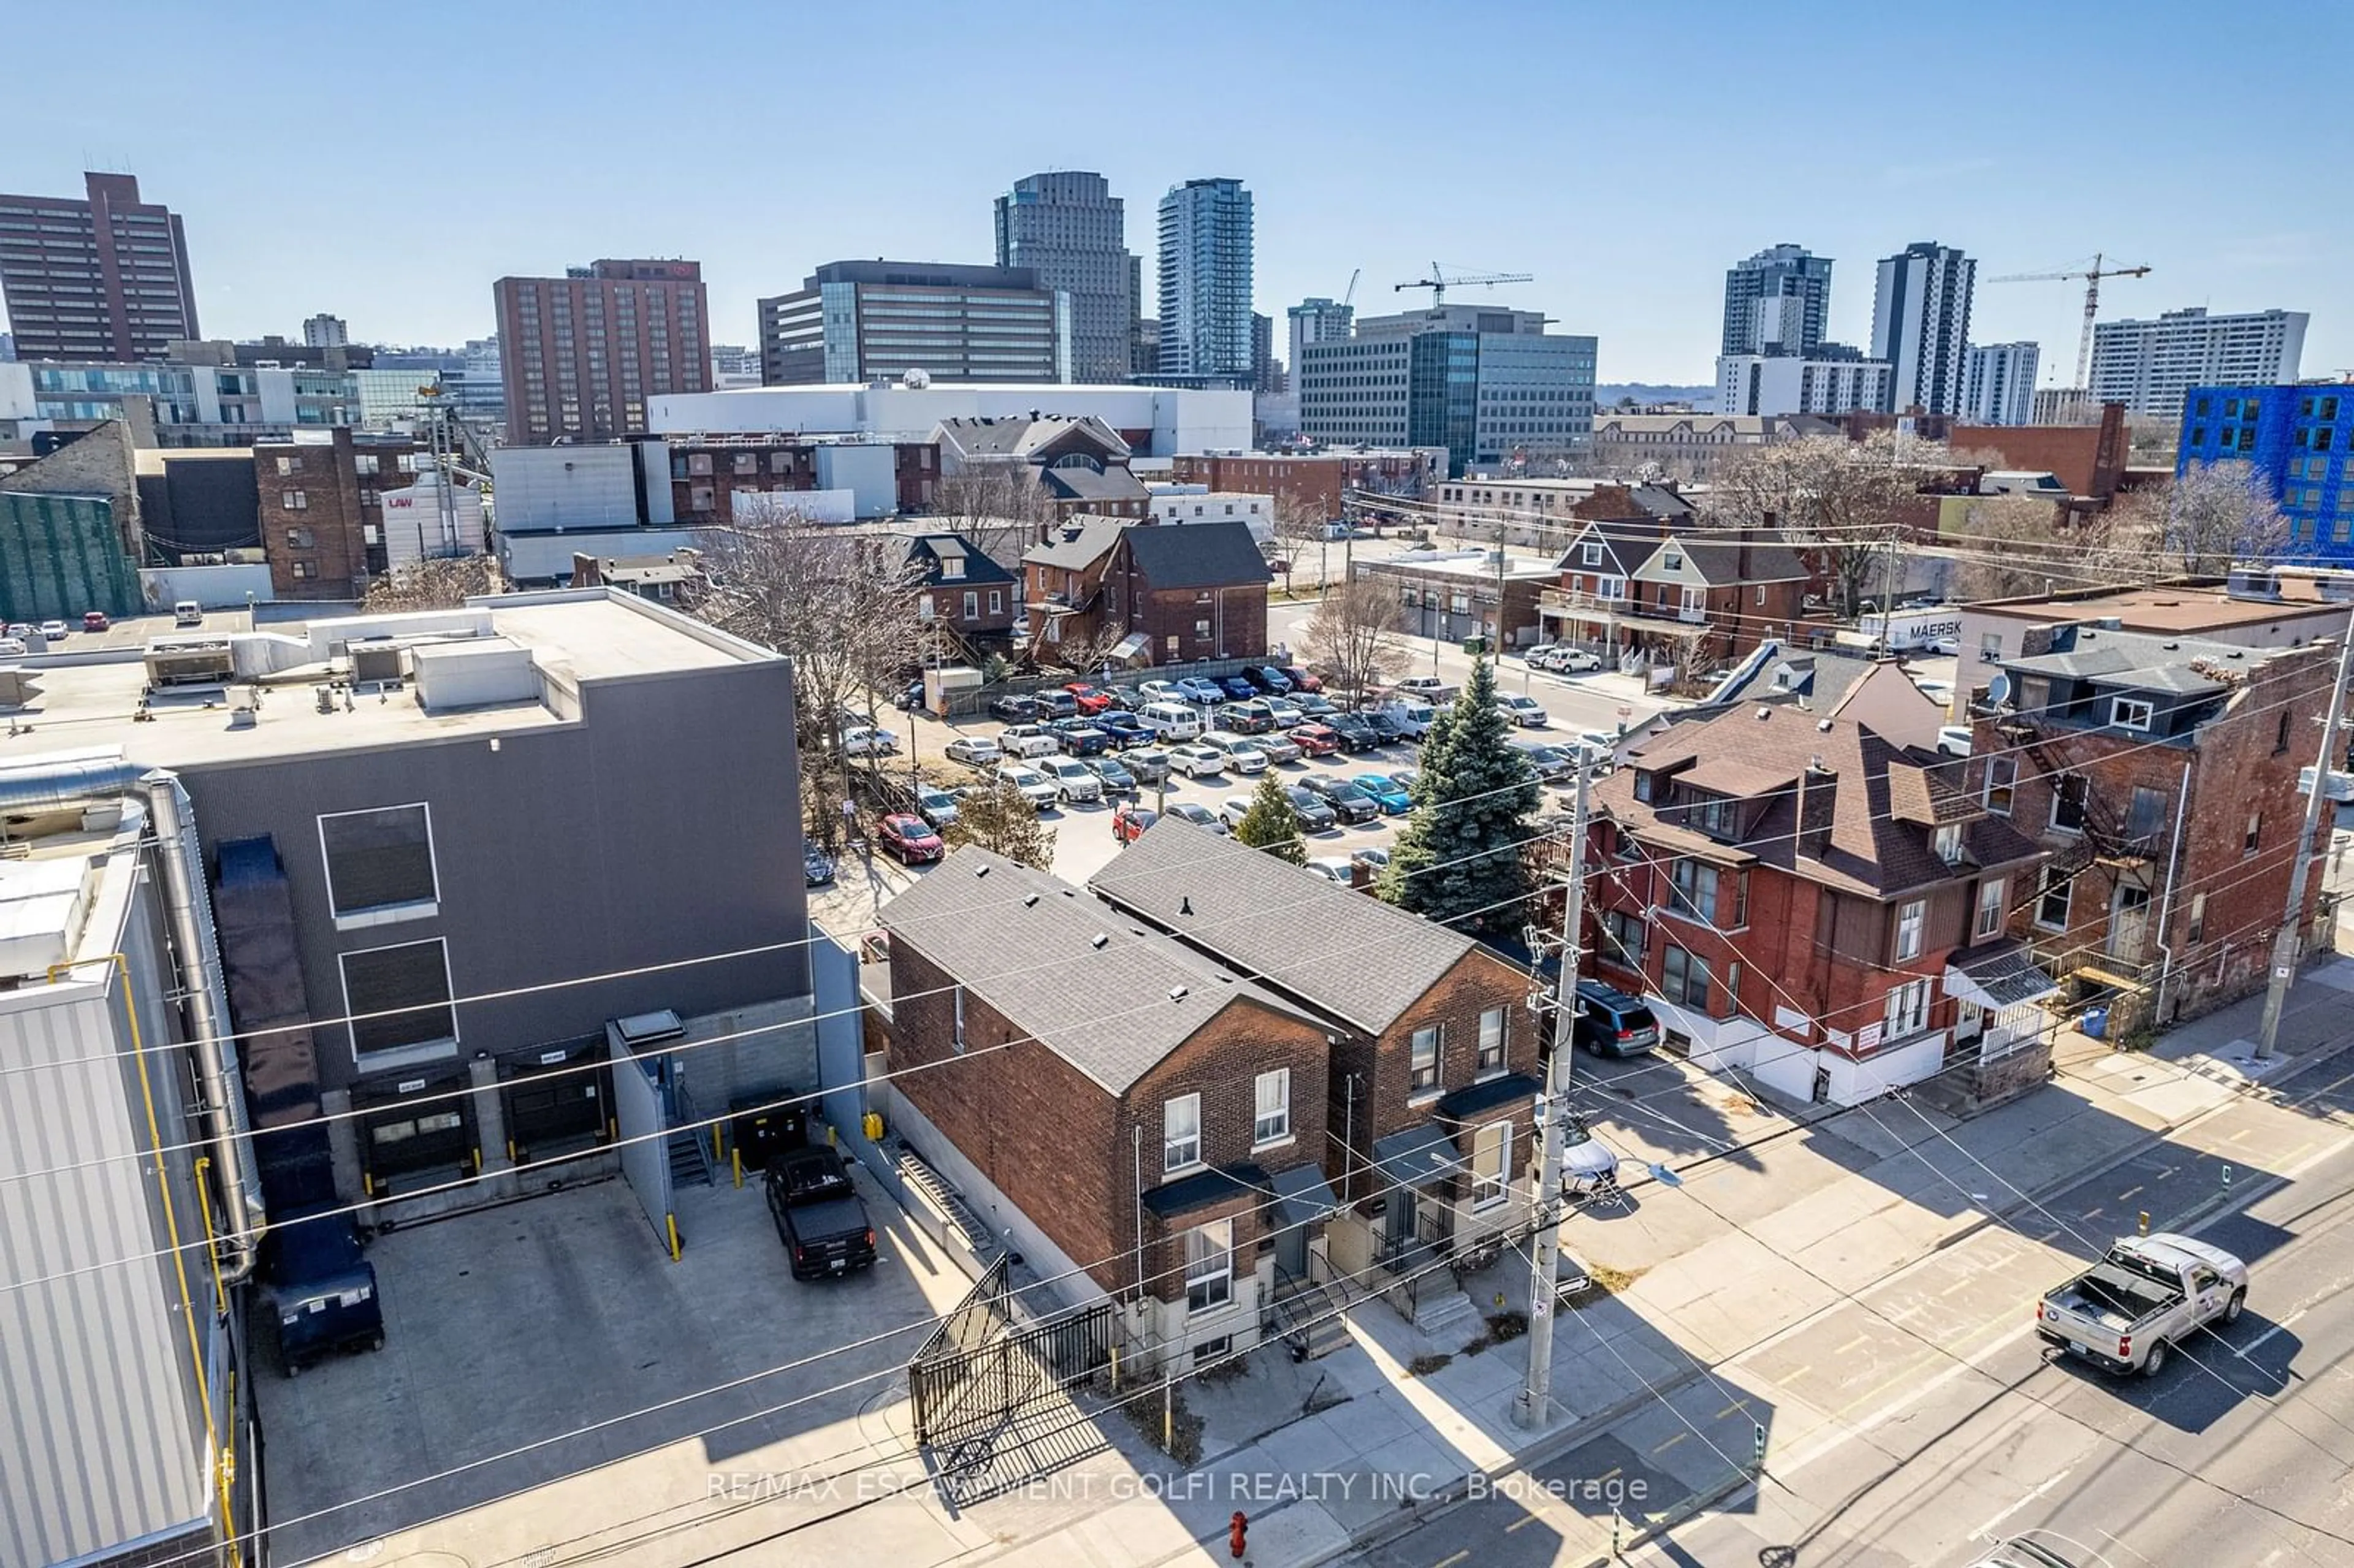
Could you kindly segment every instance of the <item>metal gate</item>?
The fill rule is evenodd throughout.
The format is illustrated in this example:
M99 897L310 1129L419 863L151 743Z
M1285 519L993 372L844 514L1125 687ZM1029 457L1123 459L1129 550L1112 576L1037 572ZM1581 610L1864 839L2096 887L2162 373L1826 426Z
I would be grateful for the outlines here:
M615 1051L611 1073L613 1113L618 1130L623 1172L665 1248L677 1255L676 1233L662 1091L655 1078L661 1057L638 1057L623 1048Z
M810 946L822 1110L826 1120L846 1139L860 1132L867 1106L864 1087L864 1021L860 1007L858 957L811 924Z

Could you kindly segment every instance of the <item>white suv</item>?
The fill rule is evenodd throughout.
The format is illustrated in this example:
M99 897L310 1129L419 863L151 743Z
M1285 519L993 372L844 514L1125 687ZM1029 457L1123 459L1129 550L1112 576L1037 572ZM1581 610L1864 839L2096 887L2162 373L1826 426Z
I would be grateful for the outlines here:
M1013 787L1034 805L1042 809L1055 804L1059 797L1056 783L1037 768L1017 762L1008 762L998 768L995 777L999 784Z
M1543 705L1532 697L1518 694L1498 694L1495 699L1496 705L1510 718L1522 726L1542 727L1549 724L1548 716Z
M1055 757L1042 760L1040 769L1054 781L1058 800L1066 803L1099 802L1102 797L1102 779L1076 758Z
M1200 744L1206 748L1218 752L1223 757L1225 768L1238 774L1253 774L1264 771L1269 761L1267 754L1257 746L1253 738L1232 731L1214 730L1204 736Z

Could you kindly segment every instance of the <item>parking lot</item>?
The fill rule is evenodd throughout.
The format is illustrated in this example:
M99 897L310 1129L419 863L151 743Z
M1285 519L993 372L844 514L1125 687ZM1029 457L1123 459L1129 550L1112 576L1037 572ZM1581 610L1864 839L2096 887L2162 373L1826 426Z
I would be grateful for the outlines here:
M524 1562L548 1552L567 1562L652 1530L706 1529L716 1476L828 1474L903 1457L907 1446L904 1361L970 1283L861 1172L857 1181L878 1234L880 1262L849 1278L793 1282L757 1181L679 1191L684 1257L673 1263L625 1182L609 1181L381 1234L370 1247L387 1325L384 1349L331 1359L290 1380L279 1372L269 1330L257 1329L254 1357L275 1561L291 1563L349 1549L382 1562ZM905 1539L910 1561L933 1561L949 1542ZM867 1514L869 1524L937 1535L939 1525L916 1514L889 1526Z

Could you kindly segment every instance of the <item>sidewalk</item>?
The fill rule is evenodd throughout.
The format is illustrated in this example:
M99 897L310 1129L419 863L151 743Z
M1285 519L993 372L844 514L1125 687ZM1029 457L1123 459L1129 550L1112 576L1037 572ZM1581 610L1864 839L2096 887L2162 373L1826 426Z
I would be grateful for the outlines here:
M2121 1054L2069 1030L2057 1044L2060 1076L2043 1091L1962 1123L1903 1101L1844 1111L1793 1138L1834 1136L1864 1161L1850 1173L1678 1255L1657 1257L1625 1289L1564 1316L1555 1360L1555 1394L1567 1414L1534 1438L1511 1424L1508 1408L1525 1369L1525 1343L1509 1340L1413 1376L1414 1358L1442 1354L1380 1301L1363 1302L1350 1317L1355 1348L1314 1364L1348 1394L1346 1403L1286 1425L1181 1473L1150 1456L1170 1494L1095 1510L1086 1522L1021 1542L1024 1560L1104 1568L1224 1563L1225 1522L1236 1508L1251 1516L1250 1562L1305 1568L1441 1507L1476 1472L1490 1478L1624 1430L1630 1451L1660 1454L1660 1477L1713 1489L1734 1478L1722 1459L1750 1429L1751 1388L1775 1386L1776 1443L1805 1440L1843 1418L1835 1379L1798 1395L1761 1376L1776 1341L1854 1308L1849 1295L1872 1286L1904 1296L1891 1274L1926 1266L1991 1291L1989 1324L2009 1322L2009 1286L1988 1266L2048 1273L2057 1251L2004 1231L2003 1219L2120 1163L2207 1111L2268 1097L2248 1090L2354 1044L2354 959L2333 959L2302 976L2285 1014L2277 1065L2260 1067L2246 1060L2263 1001L2256 996L2177 1028L2147 1053ZM1525 1263L1511 1255L1467 1287L1483 1310L1526 1308ZM1571 1545L1606 1549L1607 1519L1548 1504L1535 1510ZM1566 1221L1564 1245L1578 1258L1609 1245L1606 1213ZM1706 1190L1644 1182L1628 1194L1636 1207L1704 1202ZM1679 1429L1707 1434L1679 1449Z

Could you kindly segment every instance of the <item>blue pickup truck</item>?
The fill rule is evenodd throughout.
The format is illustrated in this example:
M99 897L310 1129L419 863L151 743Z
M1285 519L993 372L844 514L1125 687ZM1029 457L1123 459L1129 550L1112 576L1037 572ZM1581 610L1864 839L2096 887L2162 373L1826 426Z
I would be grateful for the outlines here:
M375 1269L364 1257L348 1214L315 1207L277 1220L272 1227L275 1254L270 1298L277 1313L281 1358L286 1376L292 1377L331 1354L354 1348L382 1349L384 1326Z

